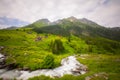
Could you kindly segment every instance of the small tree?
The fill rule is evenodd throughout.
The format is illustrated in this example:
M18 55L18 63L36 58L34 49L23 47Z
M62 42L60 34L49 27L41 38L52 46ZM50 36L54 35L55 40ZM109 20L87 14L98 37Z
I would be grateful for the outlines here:
M48 55L44 58L43 67L44 68L45 68L49 69L54 67L54 57L52 55Z
M61 40L59 39L57 39L53 42L51 42L51 46L50 46L52 51L54 54L58 54L62 52L63 50L64 52L64 47Z

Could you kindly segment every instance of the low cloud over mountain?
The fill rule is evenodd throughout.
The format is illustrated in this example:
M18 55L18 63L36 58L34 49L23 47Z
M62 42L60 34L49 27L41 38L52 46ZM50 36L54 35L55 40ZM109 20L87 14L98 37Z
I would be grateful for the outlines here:
M13 26L20 27L26 25L30 24L29 23L24 21L22 21L18 19L11 18L5 17L0 17L0 29L9 27Z
M74 16L78 18L86 18L98 23L99 24L103 26L110 27L120 26L120 13L119 15L120 9L120 0L0 0L0 15L1 17L6 16L12 18L16 18L24 21L31 22L31 23L36 21L36 20L44 18L48 18L50 20L54 21L58 19L61 19L67 17Z

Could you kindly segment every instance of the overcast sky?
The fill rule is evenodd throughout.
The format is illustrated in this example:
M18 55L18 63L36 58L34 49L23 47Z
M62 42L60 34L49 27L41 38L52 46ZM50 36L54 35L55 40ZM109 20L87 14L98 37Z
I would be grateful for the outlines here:
M118 26L120 27L120 0L0 0L0 17L1 17L5 16L11 18L16 18L25 21L29 22L33 22L39 19L43 18L47 18L52 21L59 19L68 17L73 16L74 16L78 18L87 18L98 23L98 24L111 27Z

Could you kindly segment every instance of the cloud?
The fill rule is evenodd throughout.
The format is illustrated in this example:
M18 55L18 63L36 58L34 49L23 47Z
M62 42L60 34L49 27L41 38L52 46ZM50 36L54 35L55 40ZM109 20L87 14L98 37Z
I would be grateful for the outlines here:
M106 26L112 26L110 27L115 26L119 26L120 28L120 13L119 15L120 11L120 6L119 8L120 1L116 0L112 1L114 0L112 0L107 3L105 3L98 7L91 13L90 13L88 17L87 15L88 18L98 22L98 23L103 25Z
M8 25L1 25L0 23L0 29L4 29L8 27Z
M30 24L27 22L22 21L18 19L13 18L1 17L0 18L0 25L1 29L3 27L9 27L14 26L19 27Z
M67 17L71 16L75 16L76 17L81 18L85 17L98 23L99 24L106 26L120 26L120 17L119 13L120 9L119 4L120 4L120 0L0 0L0 16L6 16L12 18L16 18L25 21L29 22L33 22L39 19L43 18L47 18L53 21L58 19Z

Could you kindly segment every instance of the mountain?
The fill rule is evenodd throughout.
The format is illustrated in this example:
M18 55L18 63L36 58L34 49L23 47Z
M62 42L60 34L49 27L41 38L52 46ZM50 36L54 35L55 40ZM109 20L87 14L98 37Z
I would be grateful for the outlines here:
M81 37L102 37L113 40L120 41L120 29L116 28L107 28L96 23L92 21L85 18L81 19L78 19L72 16L72 17L65 18L60 20L58 20L54 22L50 22L49 20L45 19L41 19L37 21L32 24L28 25L27 28L31 28L30 27L35 31L39 33L50 33L58 35L67 36L71 35L71 34Z
M109 28L113 31L118 31L119 32L120 31L120 27L115 27L113 28Z
M29 24L29 22L22 21L18 19L5 17L0 17L0 27L2 28L6 28L12 26L18 26L16 27L24 26Z
M24 27L29 28L36 28L46 26L51 24L51 22L47 19L42 19L38 20L35 22Z
M73 16L69 17L65 19L68 20L72 22L78 21L78 19Z
M20 27L12 26L4 29L11 30L16 29Z
M35 22L38 23L49 24L51 22L47 19L41 19Z
M9 28L0 30L0 53L6 57L1 57L0 66L0 68L4 68L6 71L6 69L10 72L11 70L16 69L24 71L31 71L35 70L56 68L56 67L60 66L60 62L63 58L68 56L75 55L80 62L82 61L86 65L85 68L88 67L89 71L91 71L90 73L96 74L96 70L99 76L99 71L101 77L101 71L106 73L104 74L107 75L111 75L111 76L116 79L109 79L112 80L119 80L120 69L120 65L118 64L120 61L120 29L119 27L111 28L107 28L87 19L81 21L81 20L74 17L68 17L70 18L66 18L58 20L54 22L51 22L47 19L41 19L33 23L23 27L18 28L18 27L13 26ZM80 76L75 76L71 77L71 75L65 76L62 78L56 78L53 80L57 79L64 80L62 79L70 80L69 77L72 78L71 80L87 79L84 77L92 76L92 74L87 73L80 78ZM38 77L32 80L37 80L45 77L43 76L39 77L41 78ZM46 77L45 80L52 80L48 77ZM8 74L3 72L0 75ZM102 78L101 78L97 77L101 80L106 80ZM96 76L95 75L95 80L98 80Z
M80 22L91 25L96 25L98 24L94 22L85 18L79 19L80 21Z
M78 22L79 20L73 16L70 17L61 19L61 21L59 18L59 20L52 22L55 24L63 24L65 22Z

